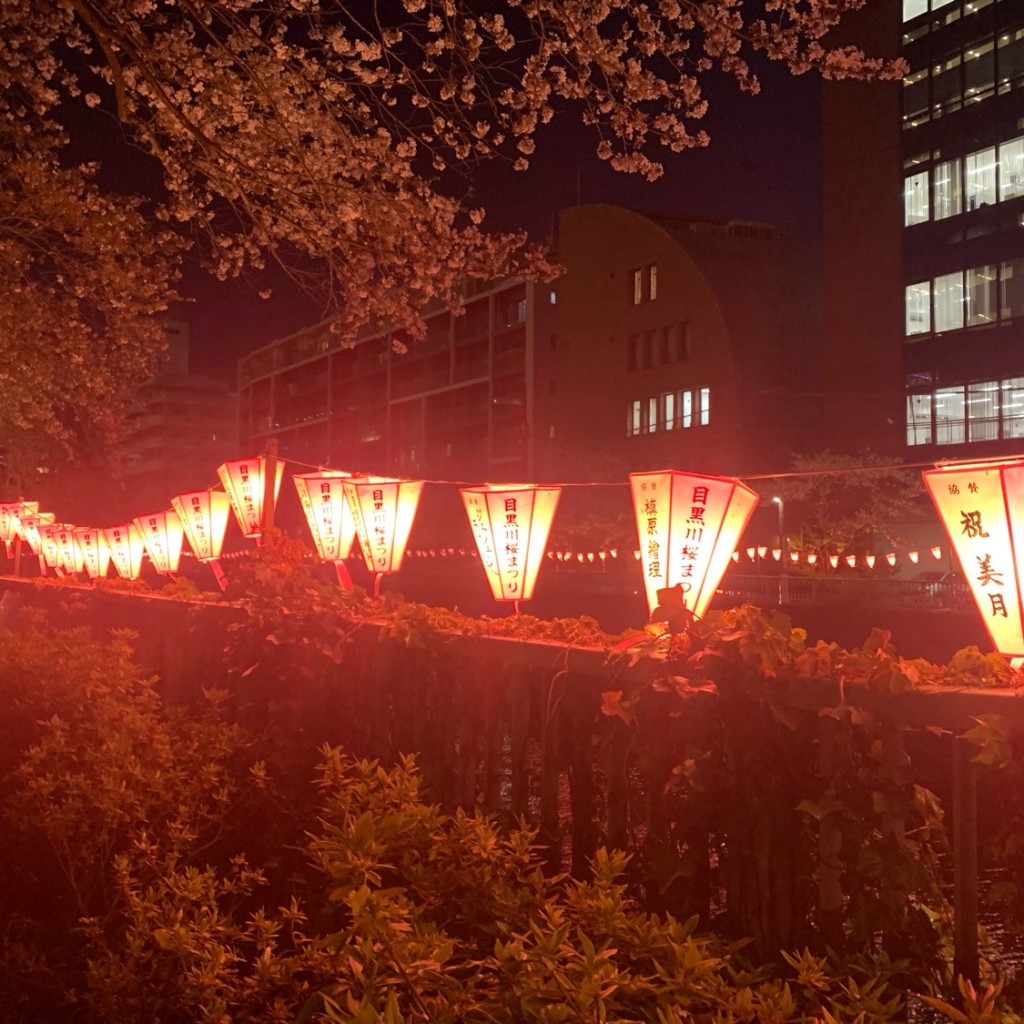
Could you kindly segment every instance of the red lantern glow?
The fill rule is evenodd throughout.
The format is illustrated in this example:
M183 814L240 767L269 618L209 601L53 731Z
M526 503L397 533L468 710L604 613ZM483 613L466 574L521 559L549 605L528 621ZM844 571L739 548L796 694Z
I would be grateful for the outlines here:
M183 528L181 519L175 510L171 509L166 511L153 513L138 517L134 521L141 533L146 550L155 569L158 573L170 575L178 570L183 541Z
M84 566L84 558L74 536L74 526L67 524L57 526L54 536L56 541L60 566L65 572L73 574L81 572Z
M9 558L13 553L13 544L16 538L20 536L21 522L21 517L34 515L38 513L38 502L18 502L0 504L0 539L4 542Z
M204 490L179 495L171 499L172 507L178 515L185 535L197 560L209 565L222 590L227 587L227 579L220 567L218 560L221 554L231 506L228 494L218 491Z
M483 485L459 489L492 594L496 601L513 601L518 609L518 602L532 598L561 491L561 487L540 487L529 485Z
M717 588L731 555L757 504L758 495L735 479L706 476L667 470L654 473L633 473L629 478L637 527L641 542L641 556L648 607L652 613L658 604L657 591L680 584L685 607L697 617L703 616Z
M423 487L424 482L378 477L353 477L342 481L343 488L350 509L366 567L374 576L374 592L378 591L382 575L399 571Z
M105 576L110 562L110 553L101 529L85 528L80 527L73 531L74 537L81 553L85 569L90 578L94 579Z
M1003 462L945 466L923 472L924 481L949 537L986 628L996 650L1016 663L1024 658L1024 600L1021 589L1024 566L1024 459Z
M242 534L246 537L259 538L262 534L264 504L266 459L262 457L227 462L218 467L218 474L230 501ZM279 494L284 465L277 460L274 485L275 501Z
M145 546L141 530L135 522L104 529L104 536L116 571L121 578L131 580L139 578Z
M351 587L351 581L343 561L349 557L356 537L356 528L351 508L344 492L343 481L352 477L343 471L321 470L314 472L294 475L293 479L317 552L322 560L335 565L340 583L347 588Z

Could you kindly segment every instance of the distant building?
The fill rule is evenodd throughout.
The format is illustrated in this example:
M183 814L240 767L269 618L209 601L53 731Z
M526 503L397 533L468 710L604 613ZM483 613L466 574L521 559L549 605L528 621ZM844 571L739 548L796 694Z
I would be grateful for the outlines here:
M1017 0L888 0L865 10L850 21L853 40L876 52L900 53L910 66L901 88L843 83L825 87L826 231L825 341L832 363L825 387L842 393L833 404L835 436L883 436L887 418L895 421L888 437L914 459L968 458L1020 452L1024 437L1024 4ZM899 413L886 396L901 392Z
M168 344L159 373L136 389L127 402L126 431L120 449L126 504L137 513L168 507L172 495L216 485L216 465L237 454L238 420L236 396L227 384L187 372L189 340L187 323L169 322L167 326Z
M802 395L817 388L811 358L815 312L806 263L796 247L767 225L640 213L601 204L570 209L561 214L556 256L567 272L551 285L513 280L467 291L464 316L440 311L428 317L428 338L397 355L387 333L364 338L345 349L323 324L257 350L239 364L241 444L255 452L276 436L283 456L355 471L373 470L448 479L617 478L627 469L676 466L721 473L778 468L790 450L809 443L813 409Z

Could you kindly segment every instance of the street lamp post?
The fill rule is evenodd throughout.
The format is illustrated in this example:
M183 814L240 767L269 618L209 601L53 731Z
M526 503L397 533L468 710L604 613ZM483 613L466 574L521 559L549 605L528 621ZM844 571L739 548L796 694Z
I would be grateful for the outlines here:
M788 579L787 575L789 558L787 541L785 531L784 508L784 500L778 496L773 496L771 500L778 506L778 521L780 556L780 569L778 591L778 598L780 606L788 602Z

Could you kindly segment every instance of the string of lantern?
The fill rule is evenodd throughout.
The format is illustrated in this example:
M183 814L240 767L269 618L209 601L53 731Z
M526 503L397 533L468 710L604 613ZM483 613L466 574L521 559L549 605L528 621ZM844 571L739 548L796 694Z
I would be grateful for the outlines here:
M209 565L221 587L228 583L219 562L231 510L242 535L258 543L272 521L286 461L311 471L292 476L320 560L334 564L341 587L353 586L344 563L357 543L377 595L382 578L401 569L425 481L344 472L278 458L273 454L223 463L217 470L223 492L210 489L173 496L170 509L144 514L118 526L99 528L60 523L33 501L0 503L0 536L10 557L25 544L38 559L40 573L87 574L93 581L107 574L110 564L123 579L137 579L146 555L157 573L172 577L178 570L186 538L195 559ZM641 567L649 610L671 606L691 617L703 616L729 563L741 561L737 545L758 503L759 495L738 479L667 470L629 474L628 483L640 547L631 553ZM997 651L1024 665L1024 599L1021 592L1024 551L1024 459L929 464L922 476ZM544 558L579 564L620 559L620 551L547 552L547 543L563 486L615 486L596 482L572 485L460 484L460 493L482 567L494 599L515 606L532 597ZM783 549L754 546L744 551L749 561L784 561ZM877 566L876 554L842 556L848 568ZM791 562L816 565L816 554L788 552ZM910 465L862 468L872 472L916 467ZM819 474L814 472L766 475L755 479ZM885 553L884 564L896 567L896 552ZM842 557L833 553L827 560L837 570ZM907 551L907 559L917 564L921 552ZM939 560L943 549L936 545L929 553ZM445 548L440 556L453 557L457 549Z

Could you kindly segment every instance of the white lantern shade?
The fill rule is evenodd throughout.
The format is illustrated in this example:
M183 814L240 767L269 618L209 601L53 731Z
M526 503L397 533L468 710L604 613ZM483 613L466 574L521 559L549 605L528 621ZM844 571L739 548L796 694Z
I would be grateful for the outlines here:
M142 532L135 522L104 529L104 535L112 561L119 576L124 579L137 579L141 574L142 561L145 548Z
M156 571L162 574L171 574L178 570L183 541L183 529L181 520L176 511L169 510L138 517L134 520L140 530L147 553Z
M179 517L185 535L197 560L206 563L220 558L232 503L227 494L219 491L205 490L179 495L171 499L172 506Z
M561 492L561 487L542 487L530 485L483 485L459 489L494 600L500 601L518 601L532 598Z
M1024 567L1024 460L941 467L923 472L924 482L946 530L993 645L1001 654L1013 658L1024 658L1024 602L1021 591L1021 571Z
M376 575L395 572L400 568L424 484L423 482L379 477L353 477L341 482L352 515L367 570Z
M14 540L21 535L21 517L37 515L39 507L38 502L18 502L0 504L0 539L7 547L9 554Z
M321 559L326 562L338 563L349 557L356 535L356 526L351 508L344 492L343 481L352 477L343 471L321 470L314 472L294 475L293 480L308 523L314 544Z
M28 514L20 516L20 534L32 553L42 557L43 549L41 530L44 525L52 524L54 519L53 515L42 514Z
M228 496L243 536L257 539L262 533L266 459L262 457L225 462L218 469L218 475ZM275 502L278 497L284 468L283 462L277 460L274 487Z
M62 567L61 563L60 550L57 538L63 527L51 522L42 522L40 526L41 556L47 567L52 568Z
M75 539L81 553L85 570L92 580L106 575L110 560L110 553L101 529L78 527L73 531Z
M757 494L735 479L715 477L667 470L658 472L630 474L629 478L639 538L645 589L649 608L652 613L658 604L657 590L681 585L685 607L697 617L704 615L758 500Z

